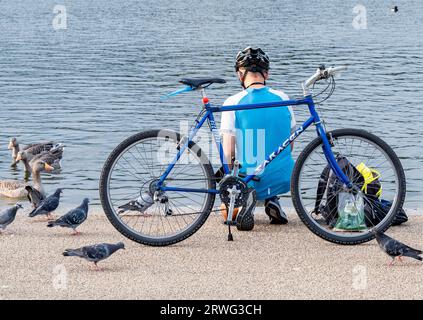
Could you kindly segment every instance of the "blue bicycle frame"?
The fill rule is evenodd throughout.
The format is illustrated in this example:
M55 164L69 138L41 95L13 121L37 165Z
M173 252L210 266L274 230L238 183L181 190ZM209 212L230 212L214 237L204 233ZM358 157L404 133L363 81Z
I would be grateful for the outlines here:
M191 130L186 141L182 145L177 154L164 173L160 178L157 186L159 190L166 191L195 192L200 193L219 193L219 190L209 189L204 189L182 188L162 185L183 153L205 122L207 121L214 138L217 147L219 151L220 160L225 174L229 174L230 170L226 162L224 153L219 133L217 129L214 117L214 113L231 111L266 108L301 105L307 105L311 116L300 126L273 152L255 169L254 173L243 178L243 180L247 183L255 177L301 134L313 124L316 126L317 135L322 139L324 155L328 163L337 176L348 188L352 188L352 183L339 166L331 149L331 144L328 139L320 118L317 112L311 94L299 100L290 100L257 104L249 104L226 106L212 106L207 99L202 111L197 118L196 124Z

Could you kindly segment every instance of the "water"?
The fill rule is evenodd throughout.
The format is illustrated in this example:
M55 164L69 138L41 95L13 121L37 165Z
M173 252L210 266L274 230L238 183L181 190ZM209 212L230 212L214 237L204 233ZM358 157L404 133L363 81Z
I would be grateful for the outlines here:
M423 120L419 98L423 98L422 22L423 6L420 0L396 0L399 10L396 14L389 10L394 1L360 1L367 8L367 30L355 30L352 25L356 1L217 1L171 1L165 0L143 1L31 1L0 1L0 178L21 179L23 170L14 171L9 168L10 156L6 146L10 137L15 136L23 143L51 140L66 143L63 174L43 177L48 192L59 186L66 188L63 201L70 205L79 203L86 195L98 204L98 179L103 162L114 147L128 135L147 129L164 127L178 129L180 121L193 118L198 111L199 98L196 93L186 94L171 100L159 100L160 96L179 87L178 78L192 76L219 76L229 81L226 85L214 85L208 96L217 104L241 89L233 73L234 56L239 49L251 45L259 45L268 53L272 61L270 85L294 97L300 95L300 84L321 63L332 65L348 64L351 68L338 80L336 93L320 109L329 129L344 127L366 128L386 140L400 156L406 172L408 189L405 207L421 207L423 200L422 146L423 130L420 124ZM67 7L67 30L55 30L52 25L53 8L59 2ZM312 131L302 137L295 149L299 151L312 136ZM305 110L301 106L296 112L299 122L306 117ZM11 201L1 199L0 206Z

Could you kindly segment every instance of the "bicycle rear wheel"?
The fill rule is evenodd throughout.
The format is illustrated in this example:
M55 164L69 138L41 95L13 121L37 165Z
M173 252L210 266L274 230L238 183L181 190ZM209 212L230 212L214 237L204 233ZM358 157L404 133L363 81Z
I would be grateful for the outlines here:
M118 145L105 162L100 179L100 196L102 205L107 217L116 229L125 236L132 240L143 244L155 246L164 246L174 244L187 238L196 232L206 220L214 205L215 195L210 193L183 192L177 191L156 192L156 184L170 163L175 157L179 149L181 138L180 134L169 130L152 130L133 135ZM164 182L164 186L173 187L199 189L216 189L216 184L212 167L207 157L195 143L191 142ZM139 210L139 202L144 202L144 209Z
M382 194L379 198L392 204L388 212L384 212L384 216L378 217L377 222L366 222L367 226L364 230L354 231L338 230L328 223L328 219L316 211L316 199L318 195L316 191L324 169L327 165L327 161L323 152L322 141L320 137L312 141L300 154L293 170L291 182L291 189L293 204L300 218L311 231L325 240L339 244L354 245L372 240L375 236L369 231L375 228L382 232L389 228L398 210L403 204L406 192L406 186L405 175L400 161L394 151L380 138L363 130L351 129L339 129L328 133L328 137L332 138L333 143L332 150L334 154L343 156L355 167L362 163L380 173L380 182L382 186ZM362 191L361 195L368 206L373 209L377 205L379 200L369 196ZM324 203L329 202L327 189L319 195ZM335 216L329 218L336 219L337 211L328 213ZM334 195L338 197L340 190ZM350 180L354 177L349 176Z

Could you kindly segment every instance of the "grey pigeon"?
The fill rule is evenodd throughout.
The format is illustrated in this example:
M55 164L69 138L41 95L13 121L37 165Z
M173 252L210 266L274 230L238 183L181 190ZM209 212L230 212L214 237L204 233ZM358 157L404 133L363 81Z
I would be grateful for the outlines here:
M393 259L388 265L392 265L397 257L401 261L403 260L400 258L404 256L413 258L422 261L423 258L419 256L423 253L421 250L412 248L378 231L371 231L376 237L376 239L381 249Z
M31 213L30 211L29 217L34 217L38 215L47 215L48 218L52 218L51 213L55 210L56 210L59 205L60 199L60 194L62 193L62 189L58 188L53 194L49 196L41 202L37 208L35 208Z
M47 227L53 227L57 226L71 228L73 229L75 235L79 233L76 229L81 224L87 219L88 213L88 207L89 199L85 198L80 206L76 208L71 210L67 213L61 217L54 221L48 223Z
M97 263L109 257L115 252L120 249L125 249L124 243L120 242L116 244L103 243L90 246L86 246L76 249L66 249L63 253L64 256L74 256L82 258L94 263L96 269L99 270Z
M21 204L17 203L12 207L7 209L6 209L1 212L0 213L0 234L1 232L1 231L7 229L5 228L15 220L16 214L18 210L23 208Z

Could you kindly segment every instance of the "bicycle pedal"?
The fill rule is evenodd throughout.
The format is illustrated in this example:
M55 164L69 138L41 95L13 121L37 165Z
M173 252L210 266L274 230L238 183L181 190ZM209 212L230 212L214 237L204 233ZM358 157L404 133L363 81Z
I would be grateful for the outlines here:
M236 224L236 221L224 221L224 223L225 225L236 226L237 222Z

